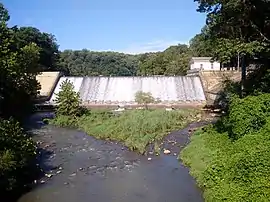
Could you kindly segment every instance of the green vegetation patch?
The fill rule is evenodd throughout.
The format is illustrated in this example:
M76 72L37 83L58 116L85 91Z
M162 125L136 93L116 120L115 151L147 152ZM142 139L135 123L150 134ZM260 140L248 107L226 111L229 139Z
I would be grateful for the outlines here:
M24 182L28 181L27 178L31 178L33 173L30 172L31 166L35 159L36 155L36 147L33 141L28 135L24 133L23 129L20 127L19 123L13 120L4 120L0 119L0 180L0 193L13 190L16 188L22 187Z
M161 140L171 131L180 129L190 122L196 120L197 111L193 110L186 110L166 111L161 109L159 110L132 110L123 112L120 114L116 114L112 112L96 110L97 111L92 111L80 117L73 119L67 116L58 116L53 121L54 124L64 126L74 126L81 129L90 135L101 139L110 140L114 140L122 142L132 150L136 150L143 154L147 145Z
M197 179L199 186L204 189L204 196L206 200L211 202L226 201L236 202L243 201L269 201L270 195L270 118L269 113L270 105L266 104L270 99L269 93L255 97L251 96L241 99L232 99L227 116L216 124L207 127L203 130L198 131L193 136L189 145L181 152L180 157L187 166L191 167L191 174ZM258 119L264 122L258 121L254 123L253 121Z

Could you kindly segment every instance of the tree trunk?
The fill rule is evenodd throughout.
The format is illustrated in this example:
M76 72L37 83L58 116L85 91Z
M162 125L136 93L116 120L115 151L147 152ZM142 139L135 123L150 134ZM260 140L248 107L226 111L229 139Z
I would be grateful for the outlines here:
M237 66L237 70L240 71L240 55L238 51L238 56L237 57L238 61L236 62L238 62Z
M244 96L244 86L246 79L246 60L245 62L246 57L244 54L242 57L242 65L241 74L242 72L241 77L241 98L245 97Z

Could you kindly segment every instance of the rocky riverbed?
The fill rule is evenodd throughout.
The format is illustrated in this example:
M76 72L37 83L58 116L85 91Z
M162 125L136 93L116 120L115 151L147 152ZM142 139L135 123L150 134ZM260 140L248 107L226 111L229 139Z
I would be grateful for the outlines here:
M157 202L198 202L203 201L202 194L195 181L189 174L187 169L177 160L177 156L181 148L185 146L188 142L190 133L193 129L207 123L195 123L180 131L174 131L165 139L162 145L162 151L160 156L151 153L145 156L142 156L130 151L125 147L119 143L107 141L97 140L80 131L71 129L61 128L43 124L41 120L44 114L36 114L31 121L35 127L32 131L34 140L39 144L40 150L40 165L45 174L42 178L34 182L36 185L34 189L20 198L17 202L73 202L77 201L82 202L96 201L103 202L136 202L140 201Z

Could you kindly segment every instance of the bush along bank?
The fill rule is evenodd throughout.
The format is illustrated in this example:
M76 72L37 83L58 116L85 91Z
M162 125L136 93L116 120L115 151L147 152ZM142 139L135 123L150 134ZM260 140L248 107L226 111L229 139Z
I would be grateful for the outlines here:
M170 111L160 110L150 110L146 109L138 110L128 110L120 113L103 110L92 110L90 111L82 109L81 110L79 94L74 91L74 87L69 81L64 81L61 85L61 89L56 98L57 107L55 119L48 121L55 125L79 128L90 135L100 139L120 141L132 150L136 150L143 154L146 150L147 145L154 143L157 150L158 150L157 144L171 131L181 129L189 123L198 119L197 115L199 111L193 110L176 110Z
M204 190L204 196L206 201L214 202L223 201L239 202L242 201L269 201L270 195L270 94L264 94L257 96L249 96L242 99L235 97L230 101L228 112L224 117L215 124L199 130L192 136L191 143L181 152L180 157L186 165L191 168L191 174L196 178L198 183Z
M36 148L32 140L21 127L23 124L23 120L32 112L33 100L37 97L38 91L40 87L35 77L39 74L41 65L39 62L40 51L42 51L36 43L31 43L27 40L25 41L20 39L18 30L20 28L8 27L10 16L2 3L0 3L0 88L0 193L2 201L9 201L15 198L24 191L25 185L29 182L33 182L34 173L32 168L36 168L35 153L36 155ZM25 31L23 36L28 39L29 35Z
M0 182L0 190L1 196L8 200L14 199L23 191L22 188L28 183L32 182L36 176L33 171L37 171L35 164L36 152L36 147L29 135L24 132L19 123L14 120L6 120L0 119Z

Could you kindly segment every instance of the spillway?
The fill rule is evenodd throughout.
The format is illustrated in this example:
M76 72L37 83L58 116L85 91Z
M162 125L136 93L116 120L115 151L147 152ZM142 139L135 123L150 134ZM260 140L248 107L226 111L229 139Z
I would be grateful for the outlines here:
M154 98L160 99L162 103L178 103L199 101L205 101L205 97L201 81L199 77L175 76L170 77L164 76L151 76L147 77L61 77L51 98L50 102L54 103L55 96L60 90L60 86L62 82L66 79L73 83L75 91L80 93L80 96L83 102L83 103L94 104L118 104L122 103L129 104L135 104L135 93L139 91L150 92Z

